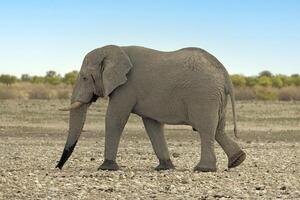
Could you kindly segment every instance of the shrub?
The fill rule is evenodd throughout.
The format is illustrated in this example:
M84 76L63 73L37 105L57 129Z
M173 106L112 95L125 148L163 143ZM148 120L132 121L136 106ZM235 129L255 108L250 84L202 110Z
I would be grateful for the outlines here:
M61 83L62 81L62 77L54 71L51 70L51 71L46 72L45 81L45 82L50 84L53 85L57 85Z
M21 96L19 92L17 90L9 88L5 87L7 88L0 88L0 99L16 99L21 98Z
M255 86L257 82L257 78L252 76L253 77L248 77L244 78L246 79L246 86L251 87Z
M298 86L300 86L300 76L293 76L291 77L293 84L293 85Z
M45 77L45 82L50 84L53 85L57 85L61 83L62 81L60 76L56 76L54 77Z
M276 76L271 78L273 88L274 87L279 88L283 87L283 82L280 77Z
M69 99L70 97L70 90L57 90L56 98L61 99Z
M45 81L44 77L40 76L33 76L30 81L31 83L38 84L44 83Z
M272 82L270 77L264 76L262 76L258 78L257 84L261 86L267 87L272 85Z
M231 78L231 80L234 86L241 87L245 86L246 84L246 80L244 76L240 75L232 75Z
M249 87L237 87L239 88L235 88L234 93L235 91L235 99L238 100L254 100L256 97L254 89Z
M38 86L31 89L31 91L29 91L28 96L29 99L50 99L54 97L55 96L51 90L43 85L38 85Z
M279 79L281 79L283 83L283 87L290 86L293 84L293 78L285 75L279 75L277 76L281 78Z
M71 71L73 72L66 73L63 79L63 82L67 84L74 85L78 75L78 71Z
M299 87L295 87L291 86L289 87L283 88L279 90L278 99L282 101L288 101L295 100L299 101L300 99L300 89Z
M256 87L255 89L256 99L259 100L277 100L278 98L278 89L267 87Z

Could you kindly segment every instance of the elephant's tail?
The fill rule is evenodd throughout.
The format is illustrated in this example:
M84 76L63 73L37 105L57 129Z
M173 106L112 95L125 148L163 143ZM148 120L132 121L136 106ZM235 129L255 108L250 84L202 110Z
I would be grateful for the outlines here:
M227 74L226 72L227 92L229 95L231 100L232 108L233 117L234 129L234 134L236 138L238 138L237 133L237 126L236 119L235 102L235 98L233 86L232 82L228 73Z

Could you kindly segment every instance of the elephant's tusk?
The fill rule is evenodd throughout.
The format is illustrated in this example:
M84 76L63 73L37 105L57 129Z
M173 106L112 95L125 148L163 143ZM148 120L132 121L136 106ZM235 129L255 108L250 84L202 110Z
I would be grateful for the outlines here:
M58 109L61 111L68 111L79 108L82 104L83 106L83 103L77 101L73 103L72 103L69 107L63 108Z

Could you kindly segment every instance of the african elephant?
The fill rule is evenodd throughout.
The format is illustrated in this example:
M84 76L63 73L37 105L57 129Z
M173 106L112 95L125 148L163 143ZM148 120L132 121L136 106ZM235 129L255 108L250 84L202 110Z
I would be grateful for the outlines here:
M214 140L218 142L228 157L228 167L232 168L241 164L244 160L246 155L237 144L224 133L227 96L230 96L232 105L234 124L234 132L236 136L236 124L235 109L232 83L225 68L214 56L199 48L185 48L171 52L164 52L142 47L134 46L121 47L110 45L90 51L85 57L71 97L71 105L67 108L61 110L70 110L69 134L60 160L56 167L61 169L72 153L83 128L85 121L87 109L92 102L96 101L98 97L110 97L105 120L105 144L104 161L98 169L105 170L118 170L119 168L116 162L116 157L121 134L130 114L133 113L141 117L155 153L159 160L159 164L155 169L160 170L175 168L171 161L163 130L163 124L184 125L189 125L201 135L201 159L194 169L195 171L210 172L216 171L216 158L214 150Z

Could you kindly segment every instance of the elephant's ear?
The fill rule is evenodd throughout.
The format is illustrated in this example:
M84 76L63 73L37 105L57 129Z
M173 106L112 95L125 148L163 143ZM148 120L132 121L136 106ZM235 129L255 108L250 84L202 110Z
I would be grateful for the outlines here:
M133 67L129 57L128 56L120 47L116 46L108 46L106 51L106 56L103 61L103 67L104 69L102 74L103 78L104 94L105 96L109 96L114 89L123 84L126 83L127 79L126 75L130 70Z

